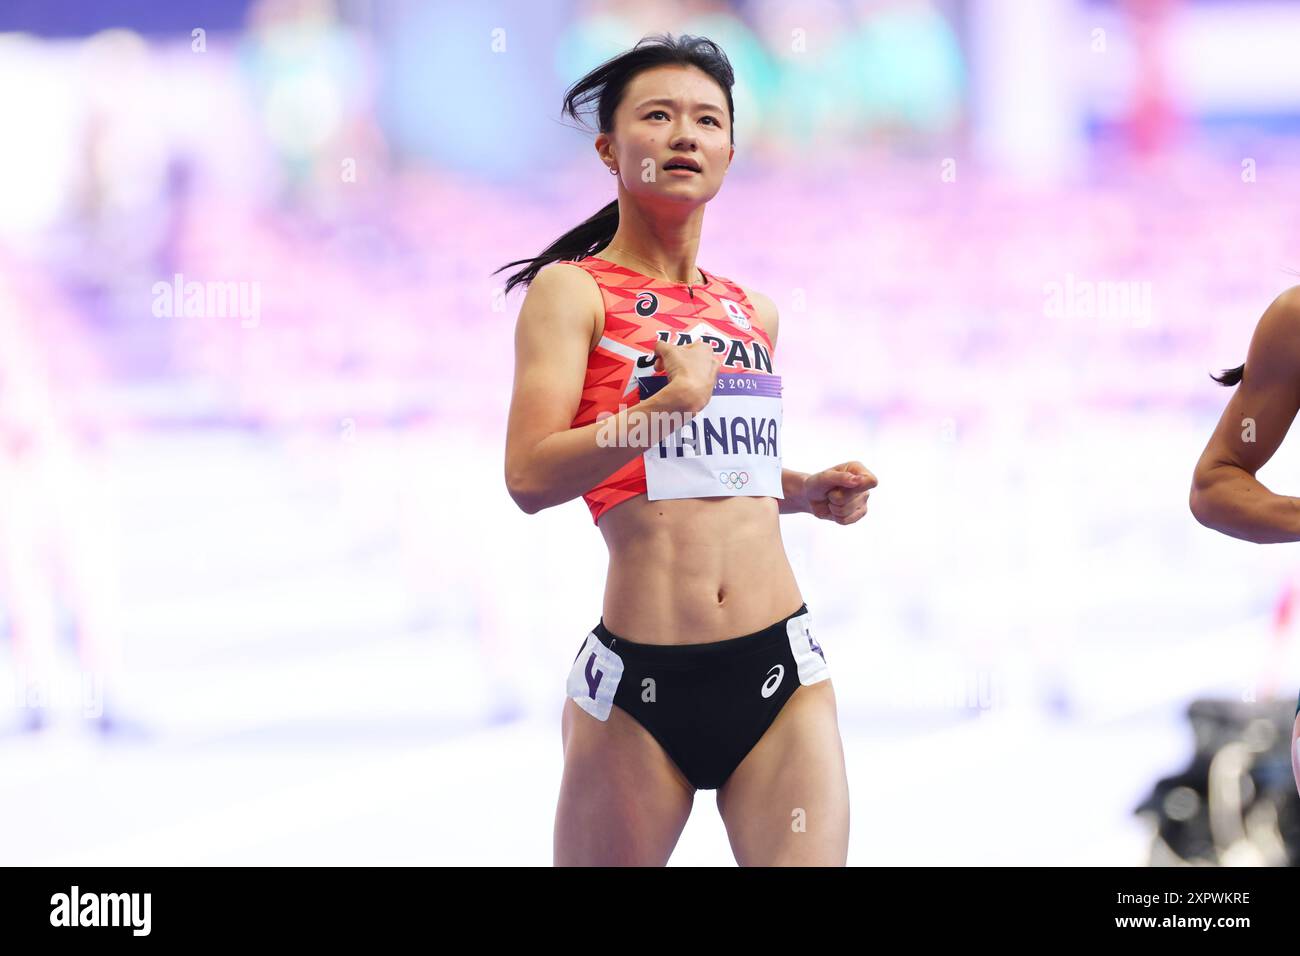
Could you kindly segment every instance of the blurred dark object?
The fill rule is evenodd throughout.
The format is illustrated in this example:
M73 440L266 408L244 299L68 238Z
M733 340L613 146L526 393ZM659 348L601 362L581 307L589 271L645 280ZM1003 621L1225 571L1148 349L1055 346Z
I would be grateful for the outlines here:
M1190 766L1178 774L1161 779L1134 813L1149 815L1156 825L1149 861L1150 866L1221 865L1291 866L1300 864L1300 803L1289 753L1294 719L1294 703L1285 699L1254 703L1225 699L1204 699L1191 702L1187 712L1194 733L1196 750Z

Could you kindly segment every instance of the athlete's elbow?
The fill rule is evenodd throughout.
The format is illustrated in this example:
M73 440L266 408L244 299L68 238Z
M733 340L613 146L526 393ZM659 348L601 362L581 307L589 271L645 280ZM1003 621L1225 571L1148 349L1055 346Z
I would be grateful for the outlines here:
M1219 488L1212 482L1194 481L1189 496L1189 508L1198 523L1209 529L1246 542L1261 544L1273 539L1269 538L1251 522L1243 521L1241 515L1233 510Z
M509 491L512 499L522 512L530 515L535 514L547 507L547 503L543 497L537 493L516 487L510 487Z
M505 477L508 493L517 506L526 514L535 514L545 507L543 496L525 469L507 467Z
M1203 455L1194 468L1188 499L1189 509L1196 520L1204 526L1218 530L1213 523L1216 510L1216 497L1214 493L1222 476L1219 470L1220 465L1207 455Z
M1219 530L1215 519L1216 511L1208 482L1203 481L1200 473L1194 478L1189 495L1189 508L1193 516L1199 524L1212 530Z
M537 513L543 509L543 505L536 499L524 496L513 491L511 495L517 506L526 514L532 515Z

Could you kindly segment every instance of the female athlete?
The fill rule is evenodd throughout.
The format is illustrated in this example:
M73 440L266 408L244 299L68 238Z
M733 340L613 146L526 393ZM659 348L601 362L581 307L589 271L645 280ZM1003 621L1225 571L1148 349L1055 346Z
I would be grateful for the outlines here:
M609 549L602 618L582 640L569 675L562 719L564 766L553 837L555 865L665 865L689 816L697 789L713 789L738 864L845 865L848 839L848 784L827 660L782 545L778 515L803 512L847 526L862 518L875 477L856 460L810 474L781 467L781 379L774 366L779 316L770 298L695 265L706 204L719 192L733 156L733 69L719 46L701 37L652 36L590 72L567 91L563 109L574 119L593 104L600 124L595 149L617 185L617 199L536 256L502 266L526 265L505 286L530 285L517 319L515 374L505 454L505 477L512 499L529 514L582 496Z

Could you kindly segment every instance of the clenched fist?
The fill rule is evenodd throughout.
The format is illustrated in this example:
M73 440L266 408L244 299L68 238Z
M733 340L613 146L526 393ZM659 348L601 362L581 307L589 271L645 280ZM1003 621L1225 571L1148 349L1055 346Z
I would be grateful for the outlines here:
M877 485L877 478L858 461L850 461L807 476L804 487L806 496L811 510L815 517L832 520L843 525L854 523L866 514L869 491Z

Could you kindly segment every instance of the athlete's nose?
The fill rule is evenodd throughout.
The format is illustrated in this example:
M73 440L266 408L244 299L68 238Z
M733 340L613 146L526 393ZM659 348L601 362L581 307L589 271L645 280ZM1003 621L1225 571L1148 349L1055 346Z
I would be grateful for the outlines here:
M698 145L697 140L694 134L682 133L676 136L671 142L670 149L675 152L688 150L694 152Z

